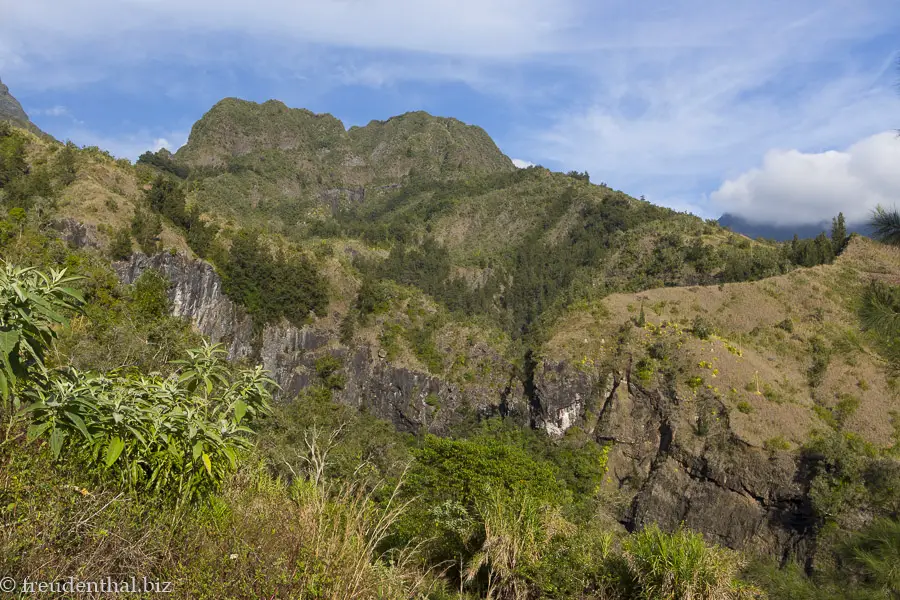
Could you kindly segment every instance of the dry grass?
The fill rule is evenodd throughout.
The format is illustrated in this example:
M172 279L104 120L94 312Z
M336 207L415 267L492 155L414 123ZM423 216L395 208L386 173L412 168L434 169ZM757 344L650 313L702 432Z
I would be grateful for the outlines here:
M681 345L677 353L686 369L711 387L731 410L731 426L735 433L749 443L760 446L775 435L800 444L807 439L811 429L828 427L812 408L817 404L830 408L849 394L859 399L859 406L843 425L876 444L889 444L892 428L886 415L898 406L898 393L890 384L879 356L860 329L854 306L860 290L872 278L900 282L900 250L855 237L836 264L804 269L761 281L717 286L656 289L636 294L614 294L594 304L580 307L561 319L543 351L544 357L578 362L588 358L601 365L615 353L632 352L637 360L651 343L665 335L652 331L665 322L679 325L681 333L671 333ZM617 349L613 343L618 328L637 314L642 302L649 325L627 349ZM809 370L814 360L809 345L818 336L832 352L820 384L809 386ZM694 318L703 317L719 335L703 342L688 332ZM793 331L777 326L789 318ZM751 406L749 412L737 411L737 403ZM683 387L681 391L689 396L691 390Z

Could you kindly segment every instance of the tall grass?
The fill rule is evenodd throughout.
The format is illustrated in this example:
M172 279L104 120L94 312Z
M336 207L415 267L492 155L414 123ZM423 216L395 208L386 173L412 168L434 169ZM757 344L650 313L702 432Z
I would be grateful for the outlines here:
M741 564L738 555L728 550L706 544L702 536L683 527L669 535L654 524L627 538L623 544L625 557L637 589L635 596L641 600L711 600L728 599L740 597L741 592L734 587L733 580Z

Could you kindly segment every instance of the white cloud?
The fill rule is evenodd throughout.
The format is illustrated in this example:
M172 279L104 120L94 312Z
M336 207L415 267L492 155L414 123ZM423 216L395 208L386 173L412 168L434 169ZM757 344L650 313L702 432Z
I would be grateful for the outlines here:
M54 135L60 139L69 140L80 146L96 146L109 152L116 158L127 158L133 161L146 151L157 151L162 148L166 148L174 152L187 142L188 132L178 131L168 132L164 136L154 135L150 132L144 130L112 136L99 133L80 127L76 127Z
M512 158L512 162L517 168L522 169L530 167L535 166L535 163L525 160L516 158Z
M863 0L852 5L846 0L798 0L788 3L772 0L713 3L697 0L674 0L662 8L639 17L631 12L606 24L592 51L593 63L584 66L582 76L588 88L570 106L554 106L544 114L551 124L538 132L525 132L513 151L569 169L588 170L594 178L636 195L699 202L725 179L748 170L771 148L796 148L807 153L842 147L892 126L898 103L893 84L894 47L871 42L900 27L900 14L885 0Z
M63 106L58 105L50 108L40 109L30 109L29 113L33 116L41 116L56 117L71 116L69 109Z
M572 20L572 0L548 3L537 0L258 0L252 3L241 0L95 0L72 3L55 0L32 0L6 6L0 31L8 41L1 48L10 61L13 56L52 53L62 45L88 44L93 51L112 42L125 49L134 49L136 44L181 33L197 36L226 33L290 40L295 43L325 44L347 48L384 49L450 55L496 57L501 58L556 50Z
M894 132L887 132L869 137L854 144L844 151L829 151L818 153L805 153L794 150L773 150L766 154L762 165L726 182L711 196L711 201L724 212L733 213L754 222L773 222L785 225L818 223L842 212L850 223L863 222L877 205L894 206L900 198L900 140Z

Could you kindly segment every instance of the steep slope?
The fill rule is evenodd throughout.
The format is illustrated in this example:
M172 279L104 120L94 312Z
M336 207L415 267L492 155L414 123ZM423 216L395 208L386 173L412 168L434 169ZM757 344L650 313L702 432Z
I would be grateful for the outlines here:
M231 98L220 101L194 125L188 143L175 154L173 163L190 170L194 200L210 210L220 221L250 222L288 235L312 215L362 201L411 178L454 179L514 170L514 166L482 129L451 119L435 117L423 112L410 113L346 131L342 123L330 115L317 115L303 109L292 109L273 99L262 104Z
M0 79L0 121L7 121L17 126L25 128L34 133L43 134L39 128L31 122L28 116L18 101L10 92L8 87Z
M9 120L24 126L26 124L31 122L19 102L11 94L8 87L0 81L0 119Z
M535 407L539 407L537 422L555 436L576 425L613 444L609 462L608 491L620 500L620 518L632 528L655 522L671 528L683 521L732 547L755 547L770 553L796 551L807 556L817 517L810 502L812 470L807 446L812 438L831 435L856 435L875 448L889 448L898 442L890 415L900 407L900 390L881 359L872 340L861 331L856 311L863 287L872 279L900 283L900 251L856 237L835 264L800 270L762 281L715 286L656 289L634 294L614 294L597 303L575 307L554 326L552 337L540 350L534 370ZM864 510L861 504L846 510Z

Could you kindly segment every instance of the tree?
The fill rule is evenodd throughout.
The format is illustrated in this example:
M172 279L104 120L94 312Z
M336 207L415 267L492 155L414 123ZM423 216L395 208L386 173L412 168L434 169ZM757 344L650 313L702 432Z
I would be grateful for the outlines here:
M838 256L843 249L847 239L847 232L844 215L841 211L832 221L831 240L834 254Z
M159 252L159 237L162 232L162 224L158 215L154 214L149 214L139 209L134 216L131 229L134 236L144 253L151 255Z
M132 255L132 245L130 229L126 226L117 231L110 245L110 254L113 260L126 260Z
M900 213L895 206L893 210L888 210L879 205L875 210L870 219L869 224L872 230L872 234L875 239L883 243L896 246L900 246Z

